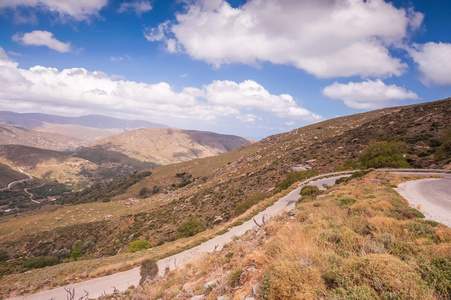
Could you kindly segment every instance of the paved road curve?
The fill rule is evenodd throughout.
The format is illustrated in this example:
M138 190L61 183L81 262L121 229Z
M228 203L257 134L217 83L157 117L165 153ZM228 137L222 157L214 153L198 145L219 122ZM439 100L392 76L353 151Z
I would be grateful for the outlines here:
M423 212L426 218L439 222L451 227L451 174L442 174L443 178L434 178L409 181L401 184L395 190L413 206Z

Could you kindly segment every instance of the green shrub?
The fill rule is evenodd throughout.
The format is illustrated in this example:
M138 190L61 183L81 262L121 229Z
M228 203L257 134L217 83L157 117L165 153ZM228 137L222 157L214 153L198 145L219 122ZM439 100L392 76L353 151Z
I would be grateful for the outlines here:
M405 157L404 157L407 152L407 146L404 142L396 141L381 141L370 144L367 148L360 156L360 164L366 168L381 168L385 167L390 168L407 168L410 166Z
M151 281L157 276L158 272L158 265L157 265L155 260L149 259L147 259L142 262L140 270L140 274L141 278L139 284L141 285L148 281Z
M243 270L240 268L231 273L231 274L229 278L229 282L232 287L237 286L240 282L240 278L243 273Z
M85 254L85 251L81 248L83 247L83 243L81 240L77 240L73 243L72 248L72 249L70 252L70 258L74 260L78 260L77 259Z
M70 250L65 248L58 250L54 250L51 255L61 260L70 257Z
M341 206L349 206L355 203L357 200L353 198L349 197L345 197L337 199L338 204Z
M2 250L0 252L0 261L5 261L9 260L9 255L6 251Z
M243 221L237 221L233 223L233 226L239 226L243 224Z
M205 226L203 222L201 220L194 218L190 218L189 220L181 224L177 229L177 238L187 237L192 236L196 234L205 230Z
M38 258L33 258L28 260L23 263L23 268L28 270L42 268L48 266L52 266L60 263L59 259L55 257L36 257Z
M149 193L149 189L147 187L143 187L139 192L139 197L142 198L146 198Z
M236 204L235 209L235 214L236 216L240 215L246 211L248 209L262 200L270 196L266 193L258 193L256 194L251 196L247 198L243 201L241 202Z
M438 299L451 299L451 257L438 257L431 260L420 265L420 270L422 277L435 291L436 295Z
M86 241L82 244L81 248L84 250L87 250L92 248L94 245L96 241L96 240L95 236L91 235L85 240Z
M151 245L149 244L151 243L145 240L137 240L132 242L129 245L129 251L137 252L140 251L147 249L149 249Z
M73 248L70 252L70 258L74 260L76 260L80 257L84 255L85 251L80 248Z
M343 183L347 183L348 181L348 177L341 177L337 179L336 178L335 184L338 184L336 185Z
M319 195L320 193L320 191L318 187L317 186L307 185L301 188L300 195L305 196L310 196L315 197Z

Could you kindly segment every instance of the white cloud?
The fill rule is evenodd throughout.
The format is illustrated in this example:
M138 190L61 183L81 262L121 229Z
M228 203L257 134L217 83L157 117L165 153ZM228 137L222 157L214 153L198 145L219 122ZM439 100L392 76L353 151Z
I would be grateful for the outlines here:
M65 52L70 52L72 47L70 42L64 43L56 39L51 32L45 31L41 31L37 30L32 32L23 34L16 33L12 38L12 39L17 42L27 45L42 46L46 46L51 49L64 53Z
M22 54L17 52L12 51L8 51L9 54L15 56L22 56Z
M232 81L213 81L211 84L204 86L205 93L205 97L209 102L220 105L228 105L243 110L256 110L270 113L280 118L298 118L311 121L317 120L321 120L321 116L315 114L297 105L292 96L287 94L277 95L270 94L265 88L254 81L247 80L239 84Z
M412 48L408 48L406 49L417 65L419 70L422 74L421 81L426 85L436 84L437 85L451 85L451 43L438 43L430 42L425 44L414 44Z
M376 81L369 80L362 82L350 82L346 84L341 84L337 82L324 88L322 92L327 97L343 100L345 104L349 107L357 109L372 109L381 108L388 105L392 105L399 101L409 99L418 99L417 94L411 91L407 91L405 88L394 85L387 85L379 79L375 80Z
M114 62L118 62L123 61L124 58L122 57L117 57L111 56L110 59L110 61Z
M92 16L98 16L101 9L108 4L108 0L2 0L0 3L0 9L9 8L15 9L23 7L29 8L31 7L55 13L60 17L63 18L69 17L79 21L83 20L87 20Z
M175 91L170 85L164 82L153 84L122 80L116 80L117 76L110 76L101 72L91 72L81 68L76 68L60 70L41 66L36 66L29 69L19 68L17 63L10 59L0 47L0 108L31 111L36 110L54 113L89 114L87 113L118 114L137 117L151 116L153 120L164 123L168 120L185 120L214 122L220 118L227 118L250 123L262 121L262 115L305 122L316 121L322 119L319 115L313 113L299 106L289 94L275 95L270 93L262 86L255 82L250 80L239 83L228 81L215 81L200 88L192 87L186 87L180 92Z
M134 0L136 1L129 2L125 2L121 3L120 7L118 10L119 13L123 13L132 10L130 11L135 11L138 16L149 11L153 9L152 4L151 6L150 1L144 0Z
M211 1L188 1L186 12L176 15L176 21L171 23L167 21L154 28L148 29L144 36L151 42L159 41L165 44L169 52L185 52L195 59L205 61L217 67L224 64L241 63L253 65L266 61L276 64L289 64L322 78L359 75L363 77L377 77L400 76L408 66L399 59L391 56L388 48L399 43L408 36L408 31L417 29L422 23L423 15L412 10L398 9L382 0L365 1L361 0L326 0L310 1L288 0L275 1L267 0L249 0L237 9L232 7L225 1L219 0Z

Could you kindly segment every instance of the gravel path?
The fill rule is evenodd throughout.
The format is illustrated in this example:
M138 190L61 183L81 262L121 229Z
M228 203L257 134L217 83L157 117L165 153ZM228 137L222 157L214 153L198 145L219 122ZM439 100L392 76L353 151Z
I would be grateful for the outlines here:
M451 227L451 174L439 174L445 178L434 178L409 181L401 184L395 190L403 197L414 207L420 210L425 215L426 219L433 220L444 224L449 227Z

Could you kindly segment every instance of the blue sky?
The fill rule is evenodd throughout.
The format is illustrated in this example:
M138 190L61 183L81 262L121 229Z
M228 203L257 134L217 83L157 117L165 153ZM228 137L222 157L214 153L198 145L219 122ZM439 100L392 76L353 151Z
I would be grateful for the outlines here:
M59 0L0 0L0 110L47 113L70 116L100 114L123 118L143 119L179 128L205 130L259 139L326 119L385 107L418 103L451 97L451 2L447 0L421 1L304 0L236 0L232 1L212 0Z

